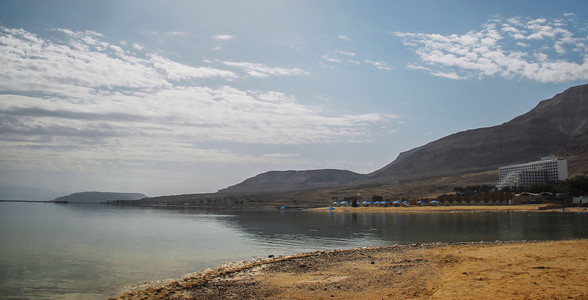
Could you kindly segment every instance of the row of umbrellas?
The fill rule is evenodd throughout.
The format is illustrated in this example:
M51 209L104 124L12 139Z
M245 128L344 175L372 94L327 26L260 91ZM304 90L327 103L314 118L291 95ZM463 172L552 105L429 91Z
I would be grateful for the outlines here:
M387 205L391 203L389 201L374 201L376 202L368 201L364 201L359 204L367 205L371 205L375 204L382 205ZM435 204L440 203L436 200L435 200L428 202L421 200L417 201L417 204L427 204L427 203L431 204ZM392 204L398 205L403 204L410 204L410 202L405 200L406 201L397 201L399 200L392 202ZM338 202L336 201L331 204L333 205L348 205L349 203L348 201L344 201Z

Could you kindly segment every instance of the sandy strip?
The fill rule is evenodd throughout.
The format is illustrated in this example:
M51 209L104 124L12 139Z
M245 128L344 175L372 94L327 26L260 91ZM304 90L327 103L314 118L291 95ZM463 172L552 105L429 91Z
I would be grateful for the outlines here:
M440 243L432 244L397 245L393 247L324 251L226 265L190 275L185 278L162 287L149 287L123 293L115 299L495 299L499 298L508 299L588 299L588 240L574 240L553 242L495 242L465 243L448 245Z
M586 208L576 207L567 207L563 210L559 209L539 210L540 206L545 208L546 204L526 204L524 205L457 205L445 206L441 205L437 206L405 206L396 207L392 206L386 207L373 206L367 207L334 207L330 209L326 207L310 209L312 211L339 212L391 212L395 213L400 212L408 212L412 213L419 212L502 212L516 211L525 212L539 212L537 211L546 212L560 211L571 212L587 212Z

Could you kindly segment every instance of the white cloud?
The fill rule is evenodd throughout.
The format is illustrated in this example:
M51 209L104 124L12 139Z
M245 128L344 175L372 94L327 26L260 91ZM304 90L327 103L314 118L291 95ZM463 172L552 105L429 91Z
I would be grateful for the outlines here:
M232 162L261 159L261 156L242 156L222 146L212 147L204 145L237 144L280 144L284 145L341 142L349 140L368 141L367 128L384 124L397 117L378 114L361 114L339 115L326 112L319 107L304 105L293 95L271 90L244 90L226 85L239 78L235 72L211 67L194 66L177 62L162 55L149 52L144 56L134 56L133 52L105 42L100 34L92 32L57 31L62 35L55 40L42 38L23 30L1 27L0 32L0 63L3 67L0 80L0 168L16 169L20 168L74 170L103 169L110 165L141 165L147 162ZM253 77L308 75L306 71L296 68L271 67L260 63L236 62L221 62L224 66L243 70ZM129 48L135 48L132 43L127 43ZM209 60L205 63L213 63L219 61ZM61 42L63 35L67 41ZM279 155L271 159L279 160Z
M189 36L193 34L189 32L179 31L172 31L170 32L164 32L163 34L167 36Z
M369 60L365 60L365 62L372 65L378 69L383 70L390 71L394 69L385 62L380 62Z
M151 53L145 58L139 58L117 46L99 40L100 35L90 32L73 32L65 29L59 30L68 39L68 43L58 43L41 39L30 33L20 29L2 28L0 32L0 58L5 72L0 73L0 90L28 92L37 91L51 94L82 97L96 89L114 89L119 88L152 90L171 86L171 81L193 78L232 78L237 77L233 72L206 67L193 67L172 61Z
M149 54L147 61L153 65L157 70L166 75L169 80L182 80L194 78L210 78L214 77L235 78L238 76L234 72L216 69L208 67L193 67L176 62L156 54Z
M226 34L222 35L216 35L214 38L214 39L219 40L229 40L234 38L235 37L231 35L227 35Z
M530 44L522 42L516 42L516 45L520 47L530 47Z
M323 66L329 68L333 68L333 64L350 63L348 64L358 65L367 64L381 70L391 71L393 69L390 65L383 61L375 61L367 59L360 61L354 59L350 59L347 57L353 57L357 55L356 53L341 50L337 50L334 55L324 55L320 58L323 60L319 63Z
M229 162L237 160L237 155L221 149L203 149L196 144L221 143L270 144L300 144L336 142L351 139L362 140L366 128L395 117L376 114L344 115L328 115L319 108L301 105L292 95L269 91L243 91L226 86L216 89L201 87L178 87L163 89L153 94L126 95L121 93L90 95L81 103L74 99L59 97L32 97L13 95L0 95L0 116L3 121L0 150L3 154L3 161L11 165L19 161L28 165L61 164L70 168L81 167L80 163L91 161L95 162L114 157L121 160L155 161L212 162ZM58 158L47 162L46 157Z
M354 57L352 56L356 56L356 53L347 51L340 50L338 53L344 55Z
M283 76L309 75L308 72L298 68L293 68L271 67L260 63L242 62L238 62L226 61L222 63L227 66L233 67L244 70L249 76L263 78L269 77L270 75Z
M481 30L449 35L396 32L395 35L403 40L404 45L414 49L420 60L409 64L407 68L427 70L433 75L451 79L482 78L486 76L501 76L508 79L520 77L541 82L562 82L588 79L588 51L586 35L577 36L566 28L574 20L552 20L544 18L532 19L518 17L505 20L495 19L483 25ZM576 55L565 56L571 53Z
M431 71L431 69L423 66L411 64L409 64L405 67L408 69L417 70L422 70Z
M341 61L341 60L335 57L328 55L323 55L325 56L320 57L324 60L328 62L335 63L340 63Z
M348 37L344 35L338 35L338 38L345 41L351 41L351 38Z
M457 73L453 72L449 73L439 72L434 72L430 74L434 76L442 77L455 80L460 80L465 79L465 78L458 75Z

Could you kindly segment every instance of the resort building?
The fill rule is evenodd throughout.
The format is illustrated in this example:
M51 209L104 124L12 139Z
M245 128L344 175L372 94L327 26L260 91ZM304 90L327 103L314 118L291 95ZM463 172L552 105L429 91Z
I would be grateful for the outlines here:
M561 158L557 158L553 156L549 156L543 158L539 161L525 163L500 167L499 170L499 181L496 187L500 190L505 187L524 187L536 183L564 181L568 178L567 160Z

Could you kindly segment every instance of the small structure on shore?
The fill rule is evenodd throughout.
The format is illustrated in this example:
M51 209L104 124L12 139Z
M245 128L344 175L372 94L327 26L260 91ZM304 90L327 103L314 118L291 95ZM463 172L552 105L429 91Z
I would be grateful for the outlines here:
M573 197L572 202L574 205L585 206L583 205L588 205L588 196L580 196L576 197Z

